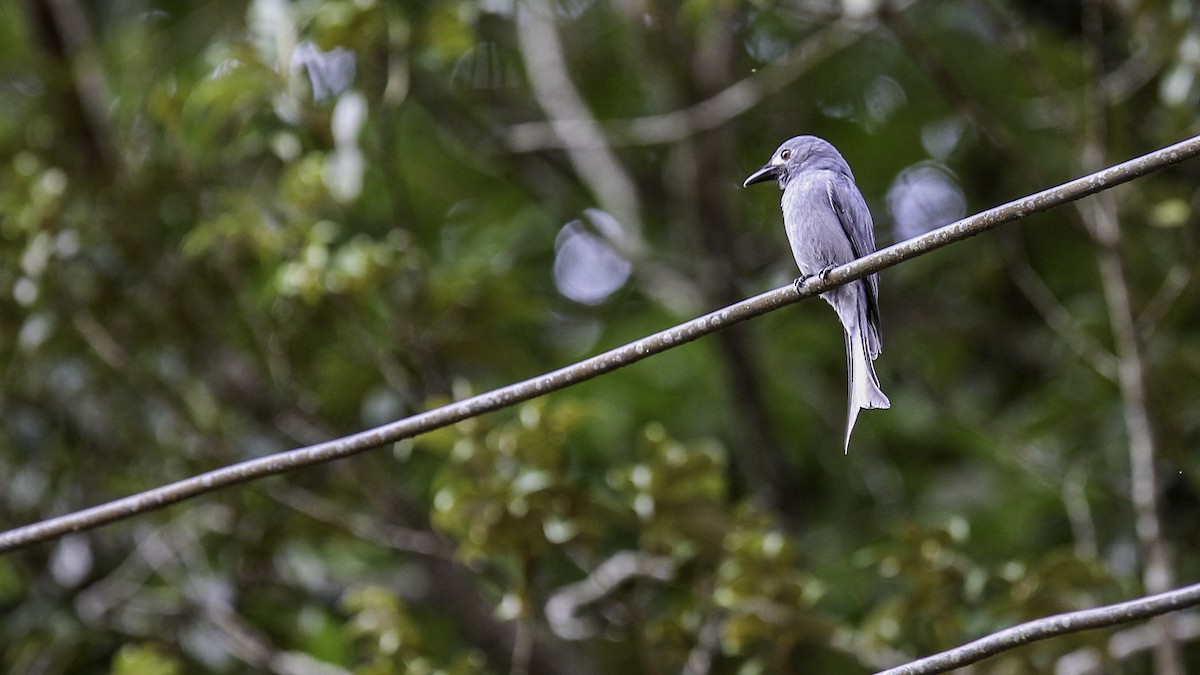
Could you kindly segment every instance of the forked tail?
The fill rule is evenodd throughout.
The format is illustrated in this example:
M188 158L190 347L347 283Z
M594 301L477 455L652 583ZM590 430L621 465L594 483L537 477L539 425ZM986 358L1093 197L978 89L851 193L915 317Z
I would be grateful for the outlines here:
M867 350L866 337L862 330L855 325L852 336L850 332L845 332L847 353L849 382L848 391L848 417L844 445L847 455L850 438L860 409L890 409L890 401L882 391Z

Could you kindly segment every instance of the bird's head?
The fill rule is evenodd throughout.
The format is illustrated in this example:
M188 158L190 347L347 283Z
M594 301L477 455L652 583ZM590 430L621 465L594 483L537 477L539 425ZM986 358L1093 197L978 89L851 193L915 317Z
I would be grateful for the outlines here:
M826 141L814 136L798 136L785 141L774 153L768 163L748 177L743 183L743 187L773 179L777 180L781 189L785 188L790 178L807 169L825 169L849 172L847 165L836 149Z

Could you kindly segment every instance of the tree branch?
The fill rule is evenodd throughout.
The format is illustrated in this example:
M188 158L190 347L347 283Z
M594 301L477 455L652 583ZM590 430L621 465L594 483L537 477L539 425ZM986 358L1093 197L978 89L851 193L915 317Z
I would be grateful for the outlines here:
M783 56L751 75L732 84L706 99L674 111L634 118L610 120L603 123L602 136L595 136L596 120L569 117L518 124L509 128L507 138L509 148L515 152L526 152L554 148L584 148L608 145L647 145L675 143L720 126L753 108L765 98L783 89L814 66L861 38L878 24L874 17L846 16L826 26L799 42ZM889 11L902 11L916 0L905 0Z
M599 564L582 580L562 587L554 592L545 604L544 612L547 624L556 635L565 640L582 640L591 638L600 632L600 628L579 615L588 607L600 601L630 580L638 577L668 581L674 579L677 571L675 562L671 558L632 551L620 551Z
M1155 595L1113 605L1055 615L1017 625L953 649L878 673L877 675L922 675L945 672L968 665L998 654L1036 641L1080 631L1111 626L1152 617L1200 604L1200 583Z
M554 24L552 4L549 0L528 0L519 4L517 11L517 39L534 97L549 119L552 131L568 149L567 156L576 172L592 191L602 208L615 218L634 241L617 243L634 247L633 256L643 253L644 246L641 242L641 208L637 185L612 152L583 98L570 80L562 41ZM574 120L569 126L560 123L566 119Z
M890 247L832 270L826 278L810 277L798 291L790 284L767 292L557 370L378 427L322 443L234 464L94 507L20 527L0 533L0 554L158 509L226 487L354 455L367 450L432 431L475 416L509 407L599 376L735 324L781 308L859 278L1024 217L1091 195L1200 155L1200 135L1156 151L983 212Z
M1155 465L1159 448L1150 414L1148 379L1137 328L1130 284L1123 256L1123 236L1117 204L1113 195L1109 193L1076 204L1096 243L1096 253L1117 362L1117 372L1130 464L1130 497L1135 517L1134 527L1141 555L1143 590L1148 593L1159 593L1176 586L1170 548L1164 536L1159 502L1160 487ZM1085 63L1094 84L1088 88L1085 103L1086 135L1082 154L1086 171L1106 162L1108 126L1107 96L1103 88L1104 60L1104 33L1102 0L1090 0L1082 5L1083 34L1086 42ZM1165 619L1157 619L1152 622L1161 637L1153 652L1154 671L1160 675L1183 675L1185 671L1181 649L1173 637Z
M517 40L534 98L547 116L552 134L558 135L572 168L595 198L600 210L614 219L617 227L599 227L595 218L584 218L594 233L602 237L621 256L634 265L634 271L647 295L669 309L691 313L700 306L698 295L684 275L652 258L643 234L642 207L638 185L609 146L603 131L570 78L564 45L553 18L553 4L547 0L525 0L517 5Z

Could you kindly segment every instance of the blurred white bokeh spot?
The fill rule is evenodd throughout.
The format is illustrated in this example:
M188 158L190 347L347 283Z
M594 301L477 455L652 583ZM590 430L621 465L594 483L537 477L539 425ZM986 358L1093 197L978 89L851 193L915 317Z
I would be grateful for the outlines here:
M560 293L570 299L583 304L598 305L625 284L631 274L631 264L617 253L605 238L592 232L579 220L573 220L562 227L556 240L556 254L554 266L555 283ZM619 225L610 215L590 208L586 213L589 221L598 229L615 228L619 235Z
M966 204L963 193L952 175L939 165L927 161L907 168L899 173L887 192L887 205L894 224L893 236L898 243L960 219L965 213Z
M326 53L310 41L304 41L297 45L292 55L291 66L293 70L303 67L309 76L314 101L319 101L336 96L349 88L355 78L356 68L356 59L354 53L341 47L337 47Z
M945 161L954 151L963 137L966 127L964 120L956 116L951 116L940 120L932 121L923 125L921 132L922 145L928 154L938 161Z
M329 156L325 163L323 179L332 197L339 202L346 203L355 199L361 194L365 169L365 157L358 144L358 137L366 121L368 113L366 98L361 92L350 90L340 96L334 108L331 123L331 129L335 142L335 150Z
M878 76L867 87L864 93L864 104L867 128L871 130L876 130L880 128L898 111L907 105L907 97L903 88L895 79L885 76Z
M65 588L72 588L82 582L92 570L94 559L89 540L86 535L76 533L63 536L56 545L50 557L49 566L50 572L56 583Z

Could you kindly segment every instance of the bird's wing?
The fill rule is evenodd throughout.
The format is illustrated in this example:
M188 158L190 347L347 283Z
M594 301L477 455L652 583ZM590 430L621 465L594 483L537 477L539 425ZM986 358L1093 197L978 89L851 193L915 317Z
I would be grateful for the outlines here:
M851 245L855 258L860 258L876 251L872 217L863 197L851 178L842 174L836 174L827 184L827 192L830 204L837 216L844 232ZM867 302L868 318L876 332L876 346L879 341L878 274L871 274L864 279L867 290Z

